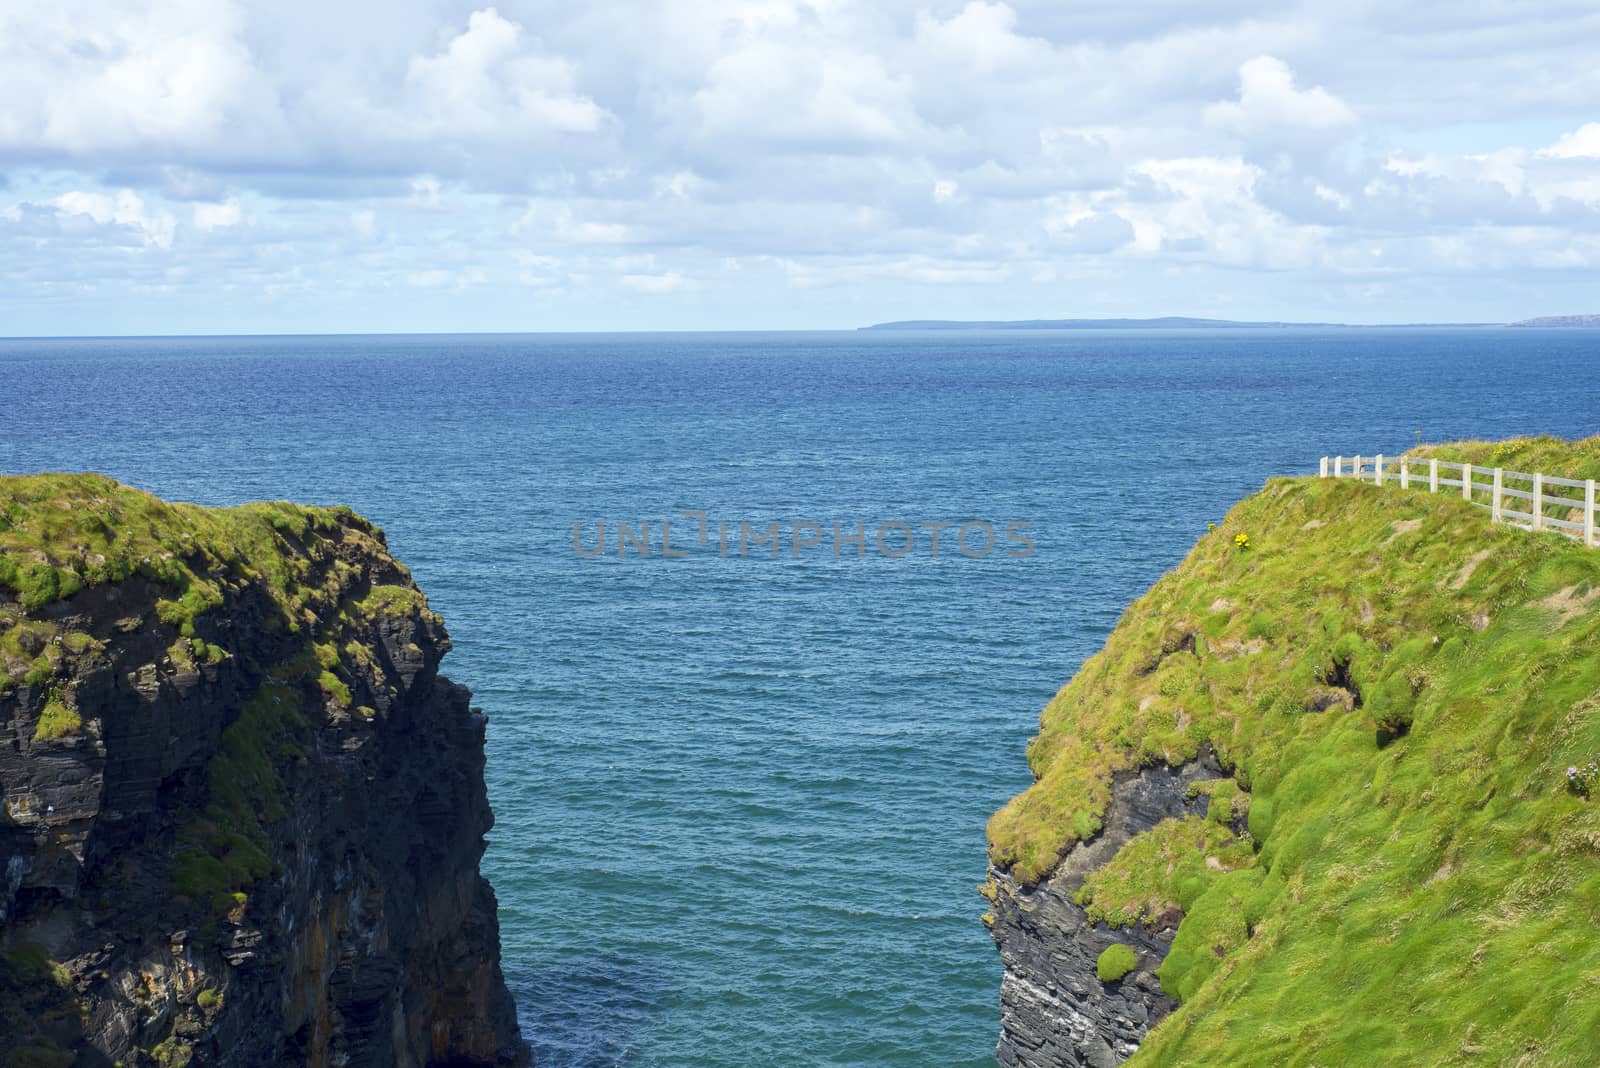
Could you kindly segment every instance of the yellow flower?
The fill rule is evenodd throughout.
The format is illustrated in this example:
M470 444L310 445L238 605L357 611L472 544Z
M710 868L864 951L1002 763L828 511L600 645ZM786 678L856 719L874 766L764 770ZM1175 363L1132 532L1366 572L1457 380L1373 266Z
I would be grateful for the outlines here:
M1248 549L1250 544L1250 536L1245 533L1239 533L1234 536L1234 543L1240 550Z

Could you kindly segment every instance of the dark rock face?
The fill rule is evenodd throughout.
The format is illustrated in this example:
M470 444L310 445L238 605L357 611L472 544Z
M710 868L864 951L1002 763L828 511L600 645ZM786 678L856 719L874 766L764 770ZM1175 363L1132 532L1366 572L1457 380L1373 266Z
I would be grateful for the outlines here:
M194 663L171 653L183 643L155 606L163 592L140 578L89 589L31 615L93 639L48 681L0 693L0 789L0 1051L28 1043L65 1052L61 1065L371 1066L522 1065L529 1059L500 969L495 896L477 869L492 820L483 778L485 721L464 689L436 673L450 639L371 526L356 520L305 548L319 597L292 621L251 576L229 585L226 603L194 621L211 654ZM285 671L316 644L338 656L339 684L318 686L316 665L297 677ZM69 694L83 725L58 738L39 728L49 699ZM249 871L246 889L219 893L207 888L232 871ZM377 586L400 596L371 598Z
M1006 966L1001 989L1002 1031L996 1055L1005 1068L1109 1068L1132 1056L1146 1032L1176 1006L1161 990L1153 971L1164 961L1181 916L1154 928L1109 928L1102 923L1089 923L1084 909L1072 900L1087 875L1108 863L1125 843L1165 819L1205 812L1206 797L1187 797L1189 784L1225 774L1209 750L1182 768L1155 767L1117 776L1102 830L1091 842L1077 844L1046 880L1033 887L1021 886L1005 872L990 869L996 888L991 933ZM1120 981L1104 983L1095 970L1100 954L1114 942L1133 948L1140 963Z

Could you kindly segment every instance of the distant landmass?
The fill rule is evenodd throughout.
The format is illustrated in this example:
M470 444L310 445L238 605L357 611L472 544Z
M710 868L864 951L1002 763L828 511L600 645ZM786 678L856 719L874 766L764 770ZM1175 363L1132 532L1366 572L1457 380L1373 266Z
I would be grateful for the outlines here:
M881 323L859 328L865 330L956 330L997 329L1026 330L1151 329L1322 328L1346 328L1356 324L1320 322L1246 321L1174 316L1141 319L1131 318L987 321L912 320ZM1595 320L1586 324L1532 320L1518 325L1600 325L1600 316L1560 317ZM1400 326L1495 326L1504 324L1492 323L1413 323L1409 324L1385 324Z
M1536 327L1581 328L1595 329L1600 328L1600 314L1581 314L1577 315L1550 316L1538 317L1507 324L1516 327Z

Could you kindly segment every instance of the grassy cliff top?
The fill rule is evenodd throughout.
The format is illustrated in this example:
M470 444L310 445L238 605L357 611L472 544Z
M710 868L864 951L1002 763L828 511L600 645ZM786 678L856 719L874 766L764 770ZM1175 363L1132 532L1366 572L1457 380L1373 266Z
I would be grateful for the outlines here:
M373 614L397 600L422 611L427 604L404 567L389 556L382 531L345 507L309 507L286 502L258 502L225 509L167 502L98 474L0 475L0 697L24 684L64 694L75 655L92 655L97 642L73 624L71 610L57 605L95 587L141 579L155 619L181 636L171 652L176 662L200 664L228 655L226 650L203 639L204 617L250 588L264 593L273 618L270 626L309 637L335 618ZM52 696L39 730L41 736L69 736L81 725L77 711ZM124 602L123 610L137 623L147 608ZM351 601L352 582L361 585L360 600Z
M1045 878L1068 848L1098 831L1114 773L1158 762L1183 764L1209 742L1243 791L1223 797L1219 822L1247 810L1246 852L1216 828L1166 825L1134 841L1079 894L1094 913L1117 922L1180 906L1186 914L1160 979L1184 1005L1149 1036L1135 1063L1318 1064L1590 1063L1600 1017L1600 798L1600 696L1600 553L1562 537L1501 527L1454 495L1328 480L1282 478L1243 502L1125 614L1107 643L1046 708L1028 758L1038 781L990 820L991 859L1025 883ZM1421 447L1416 454L1583 478L1600 471L1600 438L1574 443L1547 439Z
M1476 467L1492 468L1499 467L1531 474L1536 473L1574 479L1600 479L1600 435L1578 441L1572 441L1551 436L1527 437L1495 441L1472 440L1435 445L1421 445L1407 452L1407 457L1432 458L1460 463L1469 462Z
M186 612L191 616L206 602L217 603L217 580L228 571L265 578L275 593L285 593L295 578L286 564L286 547L345 528L371 537L382 546L381 532L346 508L315 508L285 502L253 503L233 508L207 508L187 503L170 503L96 473L0 476L0 589L10 590L23 609L32 611L91 586L140 575L193 593Z

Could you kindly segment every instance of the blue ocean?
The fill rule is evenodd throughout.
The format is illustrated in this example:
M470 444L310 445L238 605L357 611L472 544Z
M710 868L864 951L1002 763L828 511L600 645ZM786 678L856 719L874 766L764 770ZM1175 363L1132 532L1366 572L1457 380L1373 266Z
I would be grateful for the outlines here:
M220 505L267 497L349 505L381 524L455 637L447 668L489 713L488 789L498 818L484 866L499 895L506 974L542 1068L792 1065L992 1065L1001 965L981 923L985 819L1029 780L1023 751L1043 705L1105 638L1123 610L1236 501L1273 476L1312 474L1322 454L1397 453L1421 439L1600 432L1600 332L1441 328L1240 331L264 337L0 341L0 471L97 470L166 497Z

